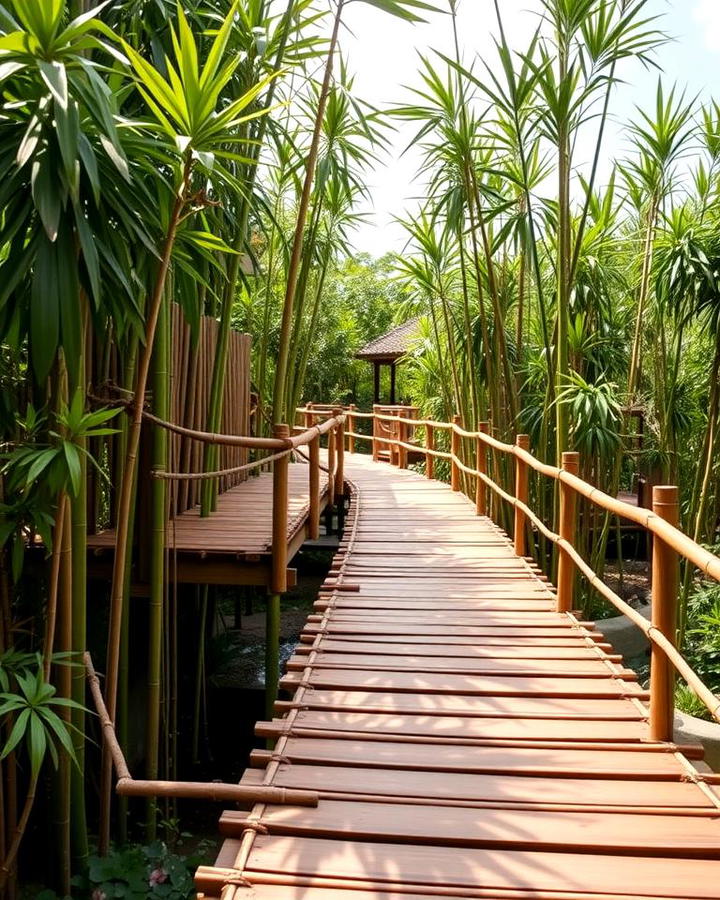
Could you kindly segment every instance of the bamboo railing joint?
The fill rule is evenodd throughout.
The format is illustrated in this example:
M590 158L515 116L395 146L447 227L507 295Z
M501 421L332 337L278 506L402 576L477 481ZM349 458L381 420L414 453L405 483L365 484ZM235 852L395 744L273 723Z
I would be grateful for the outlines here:
M90 690L102 728L104 746L108 748L117 777L116 792L124 796L151 797L173 797L213 801L230 801L240 803L257 802L281 805L318 806L319 796L315 791L277 787L267 785L249 786L216 782L192 782L149 780L133 780L116 734L114 724L110 718L102 694L99 678L95 670L90 653L85 651L83 659Z

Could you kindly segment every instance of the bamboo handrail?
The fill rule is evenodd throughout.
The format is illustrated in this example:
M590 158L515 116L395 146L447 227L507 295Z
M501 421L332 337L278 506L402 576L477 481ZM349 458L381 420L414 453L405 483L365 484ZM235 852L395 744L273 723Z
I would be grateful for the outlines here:
M542 462L528 451L515 445L502 442L483 432L471 432L451 423L438 423L426 420L411 420L416 427L428 424L435 428L441 427L453 431L461 437L478 439L493 449L521 459L537 472L558 481L569 485L579 494L606 511L638 524L662 539L674 550L691 562L704 573L720 581L720 558L707 551L676 527L672 525L650 510L644 510L611 496L572 473ZM384 420L402 421L401 417L395 416L377 415ZM395 443L391 438L376 438L382 443ZM426 452L421 446L413 445L413 449L419 452Z
M154 424L172 432L203 443L240 447L251 449L291 450L308 444L316 434L324 434L338 427L345 421L345 415L334 416L319 425L315 425L296 435L285 438L269 438L244 435L232 435L208 432L190 429L162 419L146 411L142 416Z
M603 582L565 534L574 533L575 495L580 495L599 508L637 524L653 535L671 554L666 564L672 566L672 554L681 555L706 575L720 582L720 559L699 545L670 521L652 510L638 508L611 496L579 477L572 469L576 470L575 454L564 454L565 469L541 462L523 445L505 443L493 437L486 430L472 431L463 428L458 421L451 423L422 419L413 419L381 412L363 413L353 410L353 416L428 428L449 431L459 439L470 439L493 450L514 457L518 463L558 482L564 494L565 521L561 520L561 534L552 531L524 501L506 491L483 471L467 465L460 457L460 441L456 440L450 452L437 451L432 447L408 443L397 438L379 436L353 435L372 441L374 446L383 444L424 454L426 461L439 457L450 461L454 470L476 479L476 485L487 487L516 510L516 522L528 521L562 553L558 590L559 611L568 612L572 603L572 575L562 571L564 561L568 561L585 577L592 588L632 621L686 682L716 720L720 722L720 698L708 689L686 661L669 636L656 624L646 619ZM662 730L667 741L672 724L672 715L667 708L672 702L671 696L665 699ZM476 489L476 508L479 514L484 503L483 494Z
M254 803L258 802L316 807L319 802L319 796L316 792L299 789L291 789L260 785L252 786L214 782L181 782L154 780L135 780L131 774L116 735L114 724L110 718L102 694L99 679L94 667L90 653L86 651L83 655L84 664L91 694L102 727L103 741L108 748L117 775L116 790L118 794L129 796L156 797L162 796L217 801L231 801L241 803Z
M290 453L318 441L322 435L328 434L331 443L336 435L342 435L347 416L338 406L328 409L308 407L304 409L308 426L296 434L291 433L290 427L284 424L275 424L273 437L260 437L214 433L191 429L162 419L145 410L143 417L157 426L179 435L207 444L278 451L270 456L232 468L210 472L175 472L153 471L153 477L164 480L193 481L207 480L251 470L272 462L277 463L273 470L272 541L270 584L273 591L283 594L287 585L288 509L289 501L287 471L288 457ZM329 465L328 493L331 504L336 492L340 493L343 476L342 455L335 454L334 464ZM313 454L309 462L311 470L320 467L318 454ZM319 424L313 424L314 415L328 413L327 419ZM309 517L317 518L315 506L320 497L310 504ZM129 410L131 401L122 398L116 404ZM317 481L317 472L311 477ZM316 530L311 523L310 530Z
M206 480L250 471L276 461L290 454L293 450L285 450L263 458L241 465L211 472L195 472L191 473L177 472L170 472L155 470L151 471L151 477L161 480L192 481Z

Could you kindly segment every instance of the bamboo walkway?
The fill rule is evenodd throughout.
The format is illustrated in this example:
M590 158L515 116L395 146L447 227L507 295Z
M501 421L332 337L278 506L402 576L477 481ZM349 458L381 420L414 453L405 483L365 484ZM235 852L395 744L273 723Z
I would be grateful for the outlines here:
M650 742L647 724L647 694L592 624L555 611L554 591L529 562L516 556L507 537L489 519L477 518L471 502L447 486L359 455L346 457L346 476L353 486L353 500L339 554L282 684L294 699L277 704L282 717L257 726L258 735L276 740L275 751L255 751L242 783L318 791L318 808L257 804L250 812L226 811L220 820L225 842L215 866L197 870L198 891L221 900L423 900L430 897L583 900L610 898L720 898L720 797L703 777L700 748Z
M270 580L273 527L272 491L272 473L263 472L218 495L217 508L209 517L201 518L199 505L184 511L168 522L166 539L168 550L177 556L177 564L171 568L171 576L177 571L178 582L191 583L237 585L266 585ZM287 556L290 560L308 536L307 526L310 509L308 466L302 462L288 465L288 505ZM88 537L88 548L92 563L109 559L114 551L116 530L108 529ZM327 499L328 478L324 471L319 477L320 505L324 506ZM98 567L99 574L104 575L105 571Z

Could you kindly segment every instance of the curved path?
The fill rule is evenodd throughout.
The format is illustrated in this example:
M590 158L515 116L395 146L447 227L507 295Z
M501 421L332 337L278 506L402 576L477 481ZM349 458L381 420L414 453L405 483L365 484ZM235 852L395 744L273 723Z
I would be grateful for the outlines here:
M342 546L282 684L294 700L277 704L284 717L258 725L257 734L277 740L275 752L255 751L243 781L314 790L321 794L318 808L258 805L249 812L227 811L220 822L227 839L215 866L198 870L198 889L223 900L423 900L429 896L572 900L612 898L720 898L720 799L690 760L700 758L699 748L649 742L645 692L593 625L555 611L554 590L528 561L516 557L509 539L488 519L477 517L470 501L445 485L358 455L346 456L346 476L355 488Z

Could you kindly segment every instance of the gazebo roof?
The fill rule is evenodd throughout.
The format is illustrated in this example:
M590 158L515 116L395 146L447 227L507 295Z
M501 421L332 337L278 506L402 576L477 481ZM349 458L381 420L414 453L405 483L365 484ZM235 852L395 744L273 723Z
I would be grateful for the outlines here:
M417 331L418 318L416 317L390 330L385 334L369 342L355 354L356 358L372 361L393 362L405 355L410 348L412 340Z

